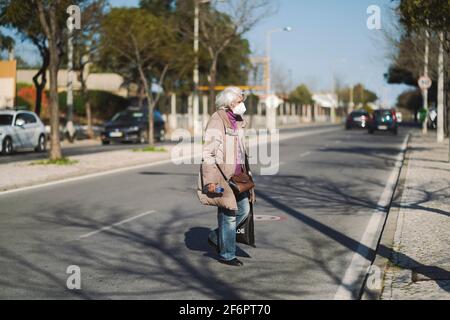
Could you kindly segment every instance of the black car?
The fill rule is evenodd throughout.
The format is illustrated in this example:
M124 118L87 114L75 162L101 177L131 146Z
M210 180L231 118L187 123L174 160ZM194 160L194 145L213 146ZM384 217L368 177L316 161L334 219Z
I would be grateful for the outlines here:
M358 111L354 111L349 114L346 120L346 129L348 130L352 128L365 128L367 127L367 123L369 119L369 114L367 111L363 110L356 110Z
M112 142L125 142L144 143L148 143L148 130L149 126L148 117L148 111L140 109L137 110L130 109L117 113L112 119L104 124L104 129L101 135L102 144L106 145ZM158 110L154 110L154 136L157 141L163 141L165 134L165 123L161 114Z
M380 109L382 110L375 110L372 114L369 120L368 125L368 133L372 134L376 131L390 131L397 136L398 130L398 124L396 114L394 110Z

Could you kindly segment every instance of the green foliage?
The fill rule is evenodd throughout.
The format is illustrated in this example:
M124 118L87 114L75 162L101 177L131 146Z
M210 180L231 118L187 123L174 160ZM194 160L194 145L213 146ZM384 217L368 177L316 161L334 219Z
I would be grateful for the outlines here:
M417 30L426 27L436 31L446 31L450 30L450 1L446 0L400 0L398 11L400 15L400 20L404 26L406 26L408 30Z
M423 103L423 98L421 93L420 90L416 89L417 90L409 90L404 92L398 96L397 101L397 106L401 108L417 111L422 107Z
M128 103L127 99L109 92L103 91L89 91L89 100L91 104L92 113L95 118L102 120L107 120L111 119L113 115L120 111L122 111L126 108ZM86 116L85 102L82 96L79 92L74 92L74 113L79 116L83 117ZM60 110L66 113L67 105L67 92L59 92L59 102Z
M27 110L32 110L33 108L33 106L26 100L19 96L16 96L16 100L15 105L21 107L26 107Z
M250 45L247 39L240 38L235 38L229 47L225 48L218 62L217 71L217 82L221 85L245 85L247 82L249 71L251 67L251 63L249 57L251 53ZM206 78L204 83L207 83Z
M312 104L313 102L312 95L309 89L306 85L302 84L301 84L291 92L289 96L289 100L294 103L302 104L303 105Z
M72 160L64 157L59 159L53 160L42 160L33 162L29 165L35 166L36 165L55 165L64 166L77 164L80 161L76 160Z
M169 28L163 19L155 16L145 10L137 8L113 8L105 18L101 27L101 55L108 59L109 66L118 71L125 76L136 78L138 75L138 66L142 65L149 79L158 78L162 72L163 66L169 63L176 63L176 58L175 53L172 49L176 47L176 39L174 31Z
M13 48L15 44L15 42L13 38L9 36L3 35L0 29L0 52L3 50L9 50Z
M166 149L162 147L148 146L143 148L133 149L133 152L167 152L167 150Z
M92 112L94 117L105 120L111 119L113 115L120 111L123 111L128 105L128 100L125 98L108 92L102 91L90 91L89 95L92 108Z
M373 92L365 88L364 85L360 84L356 84L353 88L353 102L356 104L361 104L366 105L367 103L374 102L378 99L378 96ZM349 103L350 99L350 88L344 88L338 91L340 100L344 102L345 103Z
M166 15L170 13L174 10L176 1L174 0L140 0L139 2L139 6L144 9L157 16L164 15Z
M85 114L85 110L84 105L85 101L82 98L80 94L76 93L74 93L73 110L76 115L84 116ZM63 112L67 112L67 92L63 91L65 92L59 92L58 95L59 106L59 110Z

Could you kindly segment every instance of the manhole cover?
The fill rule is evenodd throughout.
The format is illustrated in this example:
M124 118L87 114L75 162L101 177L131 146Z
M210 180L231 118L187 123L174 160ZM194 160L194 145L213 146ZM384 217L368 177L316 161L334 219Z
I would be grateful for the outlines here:
M277 221L286 220L286 218L277 216L269 215L254 215L255 222L256 221Z

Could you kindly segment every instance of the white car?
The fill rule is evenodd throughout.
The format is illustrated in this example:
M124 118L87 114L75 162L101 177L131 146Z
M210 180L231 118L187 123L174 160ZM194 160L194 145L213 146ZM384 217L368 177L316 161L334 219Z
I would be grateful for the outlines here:
M38 152L44 152L46 149L46 139L45 126L36 114L28 111L10 110L0 110L0 153L4 155L8 155L12 153L16 150L25 149L33 149Z

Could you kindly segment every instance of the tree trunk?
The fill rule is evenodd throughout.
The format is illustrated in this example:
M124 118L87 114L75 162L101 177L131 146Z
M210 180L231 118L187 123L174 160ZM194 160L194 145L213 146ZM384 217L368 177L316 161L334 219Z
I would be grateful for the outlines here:
M48 69L49 63L49 52L47 48L45 48L39 51L41 51L41 56L43 60L41 67L34 77L33 75L33 81L36 91L36 95L35 108L34 112L39 116L41 115L42 107L42 100L43 92L45 88L47 81L47 77L46 73ZM39 81L39 76L41 79L41 81Z
M92 126L92 109L90 101L90 96L89 91L87 88L87 79L89 75L89 71L88 64L84 64L84 66L82 62L82 67L80 71L80 75L79 80L81 84L81 92L82 96L85 106L86 115L87 123L87 135L89 139L93 139L94 138L94 134Z
M60 147L59 118L59 109L57 77L58 71L59 62L59 58L58 51L56 43L51 43L50 62L49 70L50 72L50 117L51 137L50 160L57 160L62 158L61 145Z
M146 95L145 93L145 89L143 84L141 84L138 89L139 96L138 99L138 105L141 109L142 108L144 99Z
M215 88L216 84L217 68L217 61L218 59L216 55L213 59L210 69L209 76L210 79L209 84L209 114L212 115L215 111Z
M93 139L94 138L94 134L92 124L92 112L91 105L89 100L89 96L87 95L88 96L86 101L85 104L86 113L87 121L87 135L89 139Z
M153 116L154 105L153 100L151 94L151 88L149 88L148 82L143 71L141 66L138 67L141 79L147 99L148 105L148 119L149 123L148 132L148 143L150 147L154 146L154 114Z
M57 78L62 51L58 46L59 44L59 36L58 23L56 15L57 7L58 2L52 4L48 10L49 22L47 22L46 11L42 1L37 1L38 5L39 14L42 26L45 31L49 47L50 58L49 61L50 85L50 121L51 133L50 156L50 160L58 160L62 158L62 154L60 142L59 120L58 82Z
M42 98L44 87L45 89L46 81L45 76L42 76L40 84L37 79L38 78L33 77L33 81L35 86L36 92L36 96L34 112L39 116L41 115L42 107Z

